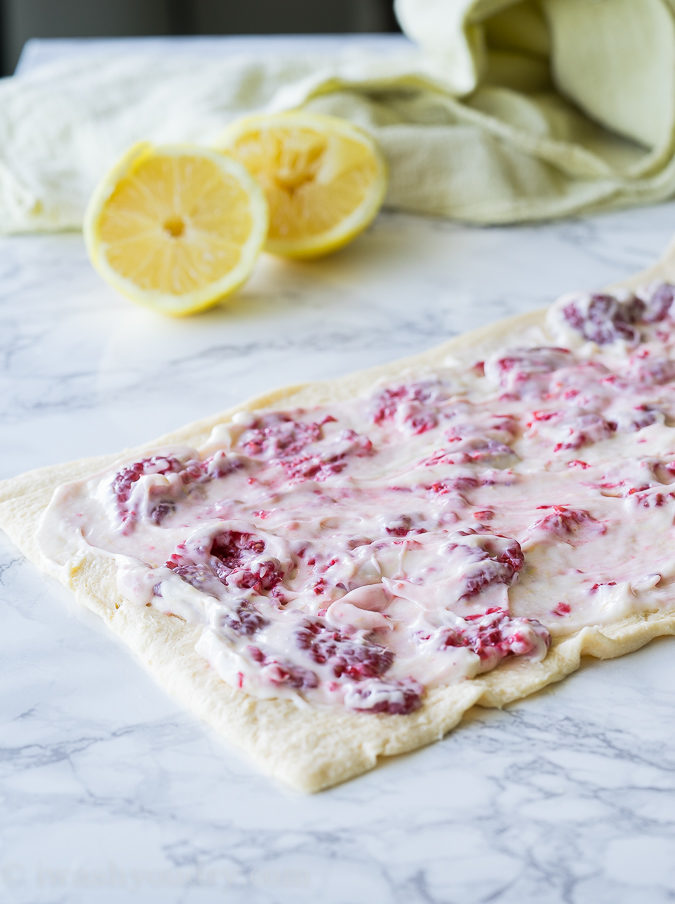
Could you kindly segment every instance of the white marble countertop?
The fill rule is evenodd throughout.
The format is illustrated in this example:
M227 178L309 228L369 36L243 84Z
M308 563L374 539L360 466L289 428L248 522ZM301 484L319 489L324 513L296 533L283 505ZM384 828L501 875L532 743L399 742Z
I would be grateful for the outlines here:
M167 698L95 619L76 613L65 590L41 577L3 537L0 541L1 662L0 821L0 900L22 904L87 902L304 904L498 902L663 902L675 900L675 640L663 639L622 660L588 664L564 682L501 712L479 709L443 741L330 791L308 798L272 784ZM279 384L333 376L423 350L456 333L542 304L567 289L600 286L637 270L657 256L675 229L675 203L592 218L529 227L476 229L436 220L385 212L359 241L329 259L301 265L264 257L248 285L223 307L190 320L164 320L133 306L104 285L90 267L79 235L13 237L0 240L0 405L3 425L0 477L70 458L120 450Z

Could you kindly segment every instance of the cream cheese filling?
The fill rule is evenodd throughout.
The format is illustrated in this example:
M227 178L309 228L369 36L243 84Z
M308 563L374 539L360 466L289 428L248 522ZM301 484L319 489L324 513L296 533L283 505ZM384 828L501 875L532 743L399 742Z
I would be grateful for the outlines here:
M40 543L44 555L67 567L91 547L116 558L120 594L128 605L150 606L202 628L197 650L229 685L259 697L285 696L302 705L343 705L356 710L405 714L420 706L427 688L465 681L514 657L542 659L553 641L590 625L610 625L631 616L675 608L675 359L671 329L672 286L657 285L633 293L567 296L549 310L550 346L501 349L468 368L456 362L374 386L361 397L309 409L245 412L216 427L202 448L163 448L120 469L58 488L41 524Z

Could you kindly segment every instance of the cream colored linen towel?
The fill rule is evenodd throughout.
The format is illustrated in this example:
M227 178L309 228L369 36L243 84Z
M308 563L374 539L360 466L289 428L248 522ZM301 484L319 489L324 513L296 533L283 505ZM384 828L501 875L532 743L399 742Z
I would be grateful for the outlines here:
M79 227L88 195L105 168L134 140L212 142L227 122L245 112L301 106L346 117L371 130L381 142L390 164L389 206L485 224L551 218L592 210L667 199L675 195L675 0L397 0L397 14L414 47L367 53L357 45L339 53L277 54L267 59L234 52L218 60L156 53L103 53L94 62L88 57L64 60L0 82L0 233Z

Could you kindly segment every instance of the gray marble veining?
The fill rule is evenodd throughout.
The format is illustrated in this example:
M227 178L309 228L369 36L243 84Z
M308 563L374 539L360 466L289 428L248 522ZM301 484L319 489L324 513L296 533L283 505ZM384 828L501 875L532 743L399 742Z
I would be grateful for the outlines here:
M271 784L171 702L94 619L76 612L65 590L38 575L3 538L0 544L1 659L0 816L0 900L28 904L60 902L288 902L434 904L493 902L663 902L675 900L675 640L663 639L618 662L589 663L565 682L501 712L477 710L447 739L328 792L307 798ZM70 458L110 451L139 442L283 383L328 377L424 350L457 332L544 304L564 290L611 282L649 263L667 243L675 223L675 204L556 224L481 230L399 214L385 213L359 242L328 260L301 265L264 258L250 282L230 303L193 320L163 320L134 307L104 286L88 265L79 235L6 238L0 242L0 413L3 437L0 476Z

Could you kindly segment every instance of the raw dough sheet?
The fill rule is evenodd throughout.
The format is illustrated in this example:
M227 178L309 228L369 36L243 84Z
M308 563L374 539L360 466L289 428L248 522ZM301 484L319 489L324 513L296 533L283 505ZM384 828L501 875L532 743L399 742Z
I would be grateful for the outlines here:
M530 661L516 657L505 661L492 671L453 685L429 689L422 707L408 716L360 713L339 707L299 707L290 699L259 699L227 685L195 650L200 627L168 616L152 608L128 604L118 592L115 560L91 548L68 567L59 567L42 554L35 535L55 487L67 481L80 480L139 458L157 448L181 443L196 447L205 442L215 424L228 422L238 411L306 407L350 399L382 379L401 381L453 359L468 366L501 347L551 345L545 326L545 310L499 322L454 339L422 355L332 381L282 389L119 454L77 461L36 470L0 483L0 525L31 562L72 589L78 602L98 614L134 653L162 687L180 703L212 726L225 740L241 749L261 770L299 789L315 792L371 769L380 758L409 751L442 737L459 722L466 711L474 705L501 707L556 681L578 668L584 654L605 659L633 651L658 635L675 634L675 614L661 612L629 617L610 625L586 627L554 643L543 661ZM623 283L634 287L657 278L675 280L672 250L654 268Z

